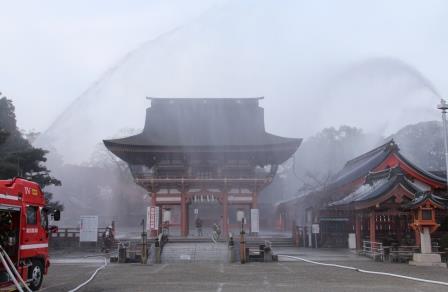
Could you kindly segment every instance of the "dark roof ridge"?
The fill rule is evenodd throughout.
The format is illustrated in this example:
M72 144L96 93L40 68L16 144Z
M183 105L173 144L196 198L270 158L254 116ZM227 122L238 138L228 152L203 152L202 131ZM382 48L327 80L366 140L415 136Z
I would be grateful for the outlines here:
M427 200L430 200L441 208L445 209L448 208L448 199L443 197L438 196L433 193L430 191L426 191L424 192L419 192L412 201L404 205L405 206L402 207L411 209L416 207L422 204Z
M397 150L397 152L399 152L399 148L397 144L395 143L394 139L392 139L387 142L371 150L352 159L346 162L345 166L348 166L356 162L372 155L380 151L381 150L386 151L386 150L390 151L393 150Z
M401 185L410 191L414 191L416 194L422 191L422 190L417 187L413 182L406 177L404 173L401 174L396 177L400 179L400 181Z
M372 185L375 182L382 179L386 178L389 180L391 177L391 168L380 171L374 172L369 172L365 178L364 184L368 184Z
M149 96L145 98L149 100L162 101L199 101L203 100L208 101L228 101L249 100L263 100L265 96L253 97L149 97Z
M332 181L329 186L331 188L337 188L347 183L350 183L358 179L363 178L373 169L379 165L390 155L392 151L398 151L398 147L392 139L386 143L376 148L353 159L347 162L344 166L332 179Z
M387 177L389 179L396 176L400 175L404 175L404 173L401 168L397 165L397 166L392 167L377 171L370 171L366 177L365 181L368 183Z
M404 174L399 174L389 178L374 188L354 195L362 186L358 187L358 189L349 194L340 200L334 201L336 202L332 202L327 206L338 206L354 204L361 202L368 202L376 199L382 194L390 192L395 186L400 185L409 191L417 193L422 191L418 189L412 184L412 182L407 179ZM379 184L380 180L377 181ZM385 177L382 179L386 179Z

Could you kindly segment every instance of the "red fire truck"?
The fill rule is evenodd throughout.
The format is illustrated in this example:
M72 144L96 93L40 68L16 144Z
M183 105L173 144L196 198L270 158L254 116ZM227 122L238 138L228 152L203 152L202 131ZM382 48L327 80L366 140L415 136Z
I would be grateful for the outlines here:
M48 245L50 233L54 228L48 225L48 217L51 215L56 222L60 217L59 211L46 209L44 195L38 184L21 178L15 178L10 180L0 180L0 291L17 286L17 283L26 283L31 290L38 290L42 284L43 277L47 272L50 264L48 257ZM23 289L30 290L24 286Z

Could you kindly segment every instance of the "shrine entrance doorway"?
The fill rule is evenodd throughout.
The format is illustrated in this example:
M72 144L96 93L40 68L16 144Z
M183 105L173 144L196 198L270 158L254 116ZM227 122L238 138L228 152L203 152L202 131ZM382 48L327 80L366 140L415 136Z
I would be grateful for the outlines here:
M196 221L198 217L202 222L202 237L210 237L213 229L213 225L216 224L221 228L221 234L223 235L224 228L223 215L223 206L215 196L198 196L192 199L189 208L189 235L195 237L199 236L198 231L196 225Z

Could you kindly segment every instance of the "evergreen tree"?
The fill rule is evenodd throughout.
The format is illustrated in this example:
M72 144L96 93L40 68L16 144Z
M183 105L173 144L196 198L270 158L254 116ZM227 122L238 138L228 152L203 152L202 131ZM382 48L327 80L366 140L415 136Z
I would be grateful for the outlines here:
M60 181L50 175L50 172L44 164L46 157L47 151L40 148L34 148L27 139L25 139L17 127L17 123L15 113L15 108L11 100L3 96L0 100L0 179L7 179L19 176L37 182L43 190L45 186L52 185L61 185ZM47 203L50 207L56 208L62 210L63 206L58 202L51 201L52 197L51 193L45 192Z

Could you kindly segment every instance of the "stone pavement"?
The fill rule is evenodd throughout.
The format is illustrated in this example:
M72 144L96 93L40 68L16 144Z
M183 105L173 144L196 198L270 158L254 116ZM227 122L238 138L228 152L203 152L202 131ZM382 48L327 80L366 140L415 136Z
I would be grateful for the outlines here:
M446 286L422 283L409 280L360 273L353 271L329 267L320 266L298 261L283 261L275 263L226 264L218 263L197 261L185 263L167 263L156 265L124 264L109 264L106 269L102 270L92 282L80 291L215 291L219 292L228 291L386 291L448 291ZM403 264L379 263L366 258L357 256L346 250L283 249L277 252L293 254L309 259L352 266L378 271L389 272L441 281L448 281L448 269L443 268L416 267ZM72 264L60 261L50 268L50 273L45 280L43 291L66 291L87 279L96 266L93 262Z
M279 254L295 256L304 258L310 260L328 262L326 261L334 262L332 261L355 262L363 262L372 261L370 258L359 256L354 251L347 249L320 249L308 248L284 247L282 248L275 248L274 251L275 254ZM288 259L284 258L283 261L289 261Z

